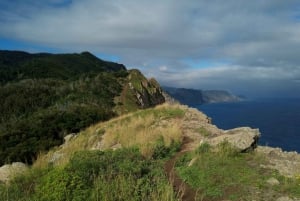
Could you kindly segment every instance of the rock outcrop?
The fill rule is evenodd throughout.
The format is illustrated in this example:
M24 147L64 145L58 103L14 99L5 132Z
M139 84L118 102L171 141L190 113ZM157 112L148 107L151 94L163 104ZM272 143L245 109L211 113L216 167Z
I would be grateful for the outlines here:
M167 92L163 91L163 93L162 93L165 99L165 102L171 105L176 104L180 104L178 100L177 100L173 97L168 94Z
M147 80L140 71L136 70L132 70L130 71L129 80L129 86L132 91L135 95L137 103L141 108L146 108L154 106L165 102L165 99L163 95L163 92L160 86L157 81L153 78Z
M191 139L187 149L192 150L198 147L201 143L205 142L213 146L216 146L221 143L225 141L229 143L234 147L241 152L245 152L253 150L257 147L258 140L260 136L260 133L258 129L254 129L247 127L242 127L229 130L223 130L216 127L215 125L211 124L211 119L201 112L194 108L186 107L185 115L181 125L182 130L184 137Z
M122 114L134 111L138 109L143 109L155 106L161 104L165 102L165 98L163 94L163 90L161 88L159 84L154 78L148 80L139 70L133 69L128 71L129 73L126 79L125 84L123 84L123 89L121 95L116 100L117 104L116 111L121 114Z
M0 182L6 183L15 176L24 172L28 169L27 165L23 164L25 163L17 162L15 162L11 164L2 165L4 166L0 167Z
M282 196L284 197L281 197L275 200L278 201L300 201L299 199L293 199L287 196Z
M287 177L289 177L294 178L299 176L300 174L300 155L296 152L288 152L281 150L283 149L264 146L257 146L259 147L255 150L259 153L261 153L267 157L265 158L269 161L268 162L267 164L262 165L262 167L276 170L281 174Z
M208 143L214 146L226 141L241 152L246 152L252 150L254 150L257 146L258 140L260 136L260 133L258 129L254 129L247 127L239 127L241 128L237 128L229 130L224 131L224 134L210 139L209 138Z

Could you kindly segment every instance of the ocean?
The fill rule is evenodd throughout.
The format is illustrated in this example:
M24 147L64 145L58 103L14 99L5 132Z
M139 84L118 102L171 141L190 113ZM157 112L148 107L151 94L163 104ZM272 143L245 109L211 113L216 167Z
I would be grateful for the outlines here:
M246 126L254 128L259 128L261 135L259 142L260 145L265 145L275 147L279 147L286 151L295 151L300 152L300 98L288 99L272 98L274 99L265 99L253 100L229 103L218 103L199 105L191 105L197 108L208 116L212 118L212 122L220 128L223 129L229 129L237 127Z

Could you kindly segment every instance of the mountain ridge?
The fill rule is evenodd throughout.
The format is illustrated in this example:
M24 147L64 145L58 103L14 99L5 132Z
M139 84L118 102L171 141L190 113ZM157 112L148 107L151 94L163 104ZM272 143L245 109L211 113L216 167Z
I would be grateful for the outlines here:
M20 51L0 51L0 98L1 102L0 109L1 116L0 121L0 164L19 161L31 164L40 152L46 151L53 147L61 144L65 135L78 132L86 127L99 121L105 121L113 117L143 108L152 107L165 101L157 81L147 79L137 70L127 70L125 65L102 60L88 52L68 54L56 54L42 53L32 54Z
M196 89L180 88L171 87L163 86L162 88L164 89L166 93L167 93L183 104L192 105L197 105L210 103L227 102L232 102L241 101L242 99L237 96L233 95L227 91L223 90L200 90Z
M106 61L100 59L88 52L65 54L36 53L35 54L19 51L10 51L0 50L0 83L4 84L10 81L15 81L25 79L52 78L69 79L79 77L83 73L90 73L111 72L126 71L126 67L124 65Z

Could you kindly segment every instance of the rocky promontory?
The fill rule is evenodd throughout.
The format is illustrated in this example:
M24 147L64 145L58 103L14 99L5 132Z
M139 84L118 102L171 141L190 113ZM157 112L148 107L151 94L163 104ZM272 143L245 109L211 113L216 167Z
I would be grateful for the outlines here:
M235 102L243 100L239 97L232 94L227 91L223 90L203 90L193 89L181 88L167 87L163 87L163 88L167 94L168 94L180 102L180 103L190 105L197 105L209 103L230 102Z
M245 195L246 200L251 197L255 200L278 201L299 201L285 192L278 192L274 189L286 184L275 175L268 173L275 171L284 177L293 179L299 177L300 171L300 155L295 152L285 152L278 148L258 146L260 134L259 130L247 127L243 127L226 130L220 129L211 123L211 119L197 109L182 105L172 102L172 105L164 104L153 109L143 110L122 116L112 120L95 125L80 133L73 133L65 137L65 143L44 155L39 158L33 165L34 169L46 166L55 167L64 167L76 152L84 150L91 151L121 150L126 147L135 146L140 147L142 153L147 157L152 155L151 148L160 136L167 142L180 141L182 147L165 163L165 171L170 183L176 192L180 194L179 200L189 201L194 200L198 193L180 177L175 167L176 162L186 153L195 153L201 146L206 144L213 148L217 148L225 142L229 144L237 153L244 154L248 154L249 162L245 161L245 167L249 165L259 169L260 172L267 175L262 184L256 185L264 185L264 190L255 185L248 187L249 195ZM22 172L26 171L26 167L22 165L22 169L15 169L16 163L10 165L6 165L0 168L0 181L7 183L14 176L16 172ZM200 158L196 156L188 161L187 168L192 167ZM231 169L232 173L239 170Z

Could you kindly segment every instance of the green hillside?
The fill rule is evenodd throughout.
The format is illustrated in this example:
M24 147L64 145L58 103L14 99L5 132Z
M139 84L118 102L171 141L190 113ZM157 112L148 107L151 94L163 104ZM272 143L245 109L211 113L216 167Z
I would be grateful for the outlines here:
M104 61L96 57L88 52L84 52L80 54L54 54L44 53L32 54L24 52L18 51L0 51L0 83L4 84L10 81L16 81L24 79L52 78L59 79L73 79L77 78L83 74L81 73L89 73L89 74L109 71L114 72L122 70L126 70L124 65L111 62Z
M134 88L122 99L119 98L130 81L130 72L121 64L114 63L101 60L87 52L79 54L50 54L46 53L34 54L30 54L25 52L11 51L0 51L0 98L1 102L0 107L0 165L10 162L19 161L30 163L35 159L38 153L48 150L52 147L62 144L64 136L70 133L75 133L86 127L99 121L107 120L121 113L125 113L140 108L135 92L139 91ZM132 100L130 109L125 108L128 99ZM141 75L138 79L142 82L147 81L145 77ZM149 104L145 107L154 105Z

